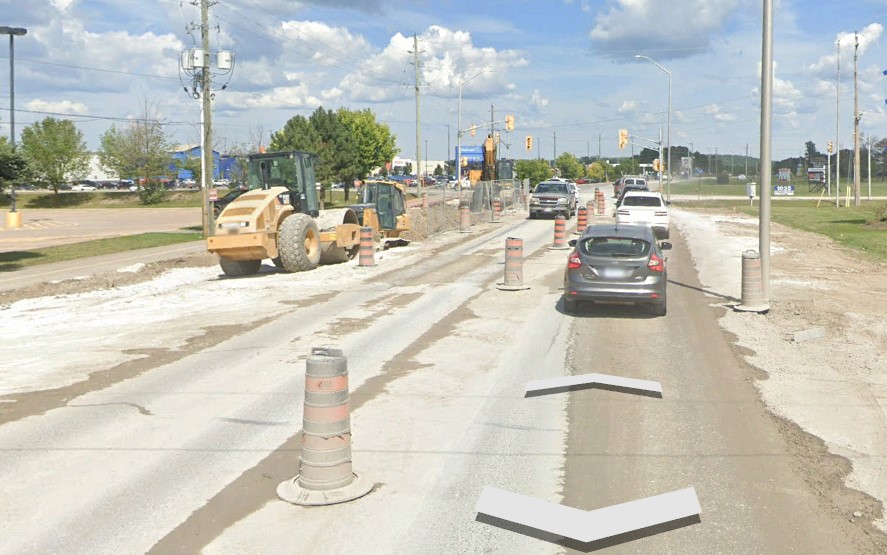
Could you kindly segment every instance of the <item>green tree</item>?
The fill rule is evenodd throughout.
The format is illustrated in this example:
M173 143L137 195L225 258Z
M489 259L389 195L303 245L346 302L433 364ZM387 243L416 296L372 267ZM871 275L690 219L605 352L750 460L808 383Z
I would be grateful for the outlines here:
M618 175L635 175L639 174L640 170L639 161L638 163L637 159L632 157L633 158L627 158L621 159L617 168L616 168Z
M436 177L445 175L443 167L439 164L435 167L433 174Z
M88 172L90 155L88 151L82 134L71 121L48 117L27 127L22 131L21 144L21 154L26 159L30 174L36 182L50 186L57 194L59 185L67 181L82 179Z
M808 161L819 155L816 147L814 141L807 141L805 144L805 157Z
M601 182L606 179L604 167L601 162L593 162L590 166L587 177L593 182Z
M14 182L25 178L28 168L26 159L7 141L6 137L0 137L0 190L3 190L8 182Z
M153 115L154 110L145 101L140 119L135 119L120 128L115 124L101 136L101 149L98 156L103 167L115 173L122 178L139 179L144 184L139 189L140 201L145 204L161 203L167 192L158 178L172 177L172 146L166 135L162 125Z
M386 163L391 162L398 152L396 145L396 136L392 134L388 125L376 122L375 114L370 110L352 111L341 107L336 114L338 118L350 132L355 145L355 164L357 173L354 177L364 179L375 167L384 167Z
M560 172L560 176L566 179L577 179L583 176L583 167L575 155L565 152L559 156L555 162L555 165Z
M539 159L534 159L530 160L516 160L515 169L516 178L522 180L528 178L531 189L538 183L551 177L551 169L547 161Z

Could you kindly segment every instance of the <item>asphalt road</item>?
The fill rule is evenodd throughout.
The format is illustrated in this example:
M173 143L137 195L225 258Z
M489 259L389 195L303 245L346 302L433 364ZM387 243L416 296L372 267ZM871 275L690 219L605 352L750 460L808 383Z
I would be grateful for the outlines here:
M590 510L694 485L702 508L701 521L644 537L617 537L614 553L852 553L861 545L813 495L792 469L793 458L748 381L750 375L720 329L679 238L669 256L669 315L658 319L631 307L610 307L572 316L560 311L560 289L566 250L550 250L552 222L511 217L503 224L479 224L471 234L450 234L371 270L344 266L295 275L266 272L250 279L219 280L216 271L194 290L216 302L189 313L188 288L148 292L150 302L174 312L185 343L181 346L153 345L147 332L141 344L116 345L113 334L83 339L97 348L147 353L142 359L113 368L97 368L92 380L49 391L8 396L0 406L0 553L558 553L567 547L596 548L539 538L505 526L478 521L475 507L484 485ZM304 390L304 358L312 346L339 345L349 358L354 468L376 484L370 495L351 503L311 509L295 507L275 498L276 485L297 473ZM594 389L527 398L523 389L528 381L594 371L662 382L662 399ZM524 291L500 292L505 237L524 238ZM261 290L248 311L237 309L237 317L254 316L248 324L232 324L232 310L223 300L238 288Z
M16 251L81 242L95 239L152 232L168 232L201 225L201 214L199 208L132 208L110 209L25 209L20 211L22 215L22 228L0 228L0 252Z

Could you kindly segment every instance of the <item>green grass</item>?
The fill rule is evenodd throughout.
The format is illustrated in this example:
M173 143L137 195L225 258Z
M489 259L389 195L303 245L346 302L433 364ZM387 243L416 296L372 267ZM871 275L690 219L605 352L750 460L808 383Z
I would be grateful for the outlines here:
M154 247L164 246L203 239L202 232L189 228L178 233L146 233L137 235L100 239L66 245L56 246L24 251L14 251L0 253L0 272L10 272L26 267L41 264L66 261L89 257Z
M835 208L834 203L828 204L825 200L816 208L817 201L807 200L799 200L790 202L771 202L771 221L787 226L828 236L843 245L865 253L869 259L887 263L887 222L876 222L875 211L887 202L883 201L864 202L860 207L847 207ZM757 200L754 206L749 206L748 201L710 200L701 202L685 201L673 201L672 205L688 209L707 208L740 212L758 218L759 210Z
M677 181L671 185L670 192L674 194L707 196L712 195L725 195L746 196L745 182L731 177L729 184L717 184L714 177L703 177L685 181ZM797 179L790 182L795 188L795 196L818 196L819 193L810 192L807 182L803 180ZM873 181L871 187L873 197L887 196L887 181ZM868 183L864 179L861 185L861 192L863 199L868 196ZM845 178L842 182L842 195L846 194L847 182ZM772 185L777 185L775 177L772 181ZM760 188L760 182L756 186ZM834 188L831 193L834 194Z
M140 203L138 193L129 191L111 192L100 191L92 192L61 192L57 195L51 192L35 191L17 192L17 208L30 209L91 208L181 208L200 207L202 203L202 191L173 191L169 192L165 201L159 204L147 205ZM0 196L0 207L9 207L9 201L5 194ZM223 196L228 190L219 190L219 197Z

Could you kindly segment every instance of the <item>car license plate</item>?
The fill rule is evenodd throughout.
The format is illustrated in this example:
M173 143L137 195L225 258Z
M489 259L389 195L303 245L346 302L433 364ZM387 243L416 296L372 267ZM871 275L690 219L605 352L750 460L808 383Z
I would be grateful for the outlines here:
M543 209L545 210L543 211L547 212L551 212L553 208L547 207Z
M627 273L626 269L620 268L602 268L601 273L602 277L606 279L616 279L626 277Z

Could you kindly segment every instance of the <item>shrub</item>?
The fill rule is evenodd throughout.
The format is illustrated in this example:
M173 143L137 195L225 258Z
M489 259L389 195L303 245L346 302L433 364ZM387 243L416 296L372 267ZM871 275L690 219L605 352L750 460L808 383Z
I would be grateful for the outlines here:
M141 203L147 205L158 204L164 201L167 195L167 190L160 181L151 181L139 188L139 196Z
M717 175L716 182L718 184L728 184L729 182L729 174L726 172L721 172Z
M878 222L887 222L887 204L882 204L876 208L875 213L875 220Z

